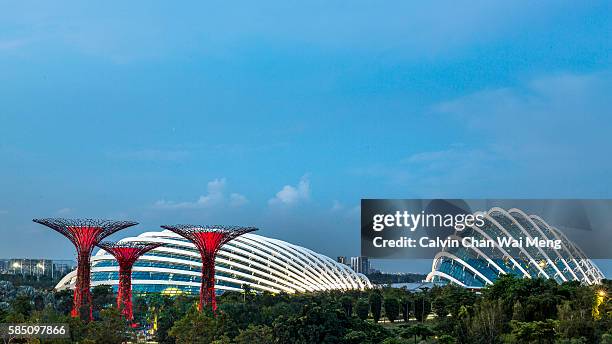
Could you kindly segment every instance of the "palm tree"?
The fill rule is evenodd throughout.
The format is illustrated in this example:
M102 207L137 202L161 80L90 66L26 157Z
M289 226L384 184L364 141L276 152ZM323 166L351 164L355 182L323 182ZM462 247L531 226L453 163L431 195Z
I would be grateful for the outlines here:
M429 327L423 324L418 323L412 326L404 325L400 326L404 329L400 335L403 339L408 339L412 337L414 338L414 343L417 344L417 337L420 336L424 341L428 337L433 335L434 333Z

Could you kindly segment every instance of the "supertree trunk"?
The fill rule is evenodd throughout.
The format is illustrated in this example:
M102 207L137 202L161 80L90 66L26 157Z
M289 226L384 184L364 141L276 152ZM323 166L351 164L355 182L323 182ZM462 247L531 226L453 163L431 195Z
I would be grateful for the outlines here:
M117 300L117 307L126 320L133 321L132 286L131 281L132 269L135 262L144 254L149 251L163 245L160 243L134 242L121 242L117 243L105 242L97 245L114 256L118 263L119 267L119 280Z
M217 308L215 289L215 258L218 251L224 244L241 235L247 233L258 230L254 227L239 227L214 225L210 226L192 225L163 225L162 228L175 232L193 243L200 253L202 264L201 278L200 299L197 309L201 312L204 307L211 307L214 313Z
M132 292L131 279L132 270L131 267L120 267L119 276L119 280L117 302L117 307L124 318L129 320L133 320Z
M202 312L203 306L207 305L211 307L213 311L217 310L215 287L215 269L214 258L207 255L202 257L202 272L201 285L200 302L198 305L198 310Z
M92 297L90 287L90 261L89 263L90 252L79 252L77 260L77 276L74 293L73 302L73 307L71 311L71 317L80 317L86 320L93 320L93 310Z

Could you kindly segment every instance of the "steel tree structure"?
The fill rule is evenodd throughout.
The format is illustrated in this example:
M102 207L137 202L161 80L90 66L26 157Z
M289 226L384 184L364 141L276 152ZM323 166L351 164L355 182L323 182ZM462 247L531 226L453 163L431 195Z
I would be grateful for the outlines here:
M117 306L121 314L128 320L133 320L132 293L131 277L132 273L132 268L135 262L145 253L164 244L162 243L132 242L104 242L97 245L115 257L119 266L119 280L117 302Z
M94 247L97 244L106 237L122 229L139 224L137 222L125 221L116 221L96 219L77 219L48 218L44 219L34 219L33 221L51 228L68 238L75 246L77 253L77 276L73 299L73 308L70 314L74 317L80 317L87 321L93 320L92 307L92 298L90 288L90 257Z
M162 228L167 229L178 234L192 242L200 252L202 264L200 298L198 309L201 312L205 305L211 307L214 312L217 308L215 290L215 258L220 247L240 235L258 230L257 228L253 227L225 226L213 225L163 225Z

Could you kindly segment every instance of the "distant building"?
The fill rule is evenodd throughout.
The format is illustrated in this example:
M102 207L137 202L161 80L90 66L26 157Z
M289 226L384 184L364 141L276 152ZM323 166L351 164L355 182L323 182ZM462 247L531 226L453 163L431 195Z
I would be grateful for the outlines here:
M63 260L55 261L47 259L12 258L8 259L0 259L0 273L5 274L43 276L54 278L62 276L73 270L75 265L73 261L67 260Z
M53 274L53 261L46 259L24 259L14 258L8 260L7 272L11 274L31 275L38 276L47 276L51 277Z
M343 256L338 256L337 258L337 262L343 264L348 265L347 262L347 257Z
M350 266L355 272L364 274L368 274L370 271L370 263L368 259L369 258L364 256L360 256L358 257L351 257Z
M74 270L75 266L76 266L74 261L70 260L54 260L53 263L53 269L55 276L63 276Z

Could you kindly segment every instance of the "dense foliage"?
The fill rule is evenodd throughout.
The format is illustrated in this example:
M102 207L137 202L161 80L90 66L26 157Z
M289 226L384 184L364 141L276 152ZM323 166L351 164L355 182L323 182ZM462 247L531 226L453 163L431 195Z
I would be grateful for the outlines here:
M17 287L22 286L31 286L36 288L45 289L49 289L54 287L59 281L63 275L56 276L54 279L49 276L40 276L23 274L0 274L0 281L6 281Z
M307 294L256 294L247 289L243 292L227 292L219 298L219 309L214 313L209 310L201 313L196 311L197 298L184 295L170 297L157 294L136 297L134 301L137 326L133 327L123 321L114 306L114 296L108 287L97 287L93 289L95 321L89 324L68 317L71 299L70 292L53 292L0 282L0 322L69 322L72 339L63 342L98 343L116 343L146 339L145 332L152 340L162 343L239 343L294 343L299 344L344 343L348 344L465 343L612 343L612 305L608 296L612 283L607 280L602 286L590 287L571 282L560 285L550 280L536 279L521 279L505 276L479 293L454 286L437 287L412 294L404 289L385 288L362 292L334 292ZM33 342L58 343L62 340L41 340Z

